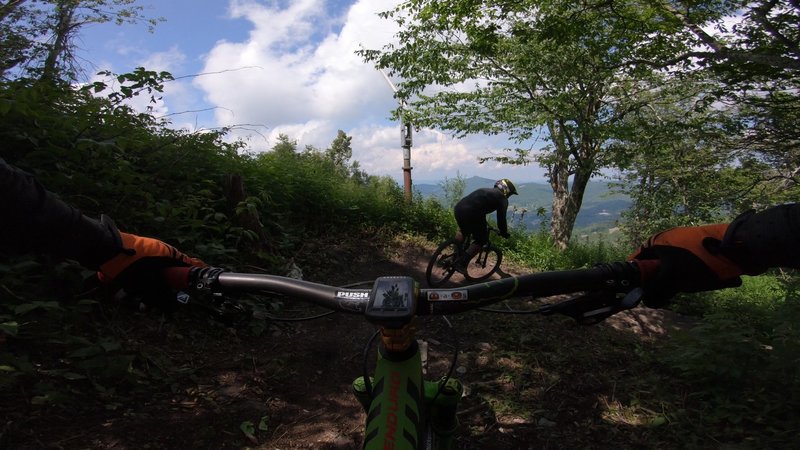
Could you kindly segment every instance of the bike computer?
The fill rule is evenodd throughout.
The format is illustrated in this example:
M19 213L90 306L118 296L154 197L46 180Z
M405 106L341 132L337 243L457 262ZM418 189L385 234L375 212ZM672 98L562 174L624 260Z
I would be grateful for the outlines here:
M375 280L364 316L371 322L375 324L390 327L399 328L409 323L413 317L416 309L416 284L412 277L381 277Z

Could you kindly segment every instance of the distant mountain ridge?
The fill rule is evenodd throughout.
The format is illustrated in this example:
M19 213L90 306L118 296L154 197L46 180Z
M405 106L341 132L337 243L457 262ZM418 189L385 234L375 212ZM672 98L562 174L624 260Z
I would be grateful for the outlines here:
M631 201L626 195L614 192L610 187L610 183L602 181L590 181L585 192L581 209L576 220L576 229L587 230L607 229L615 226L622 212L630 207ZM552 190L549 184L538 182L515 182L518 194L509 198L509 220L516 224L520 212L514 213L514 208L527 210L524 215L524 226L529 229L534 229L540 226L541 219L535 214L539 208L543 208L549 220L552 201ZM414 184L413 188L425 197L434 197L442 201L444 200L444 191L440 184ZM493 187L495 180L475 176L465 179L465 195L474 190L483 187Z

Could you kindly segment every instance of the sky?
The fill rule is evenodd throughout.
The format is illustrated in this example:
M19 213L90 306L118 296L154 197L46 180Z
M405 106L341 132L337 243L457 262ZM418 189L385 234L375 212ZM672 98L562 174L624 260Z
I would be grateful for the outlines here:
M269 151L282 133L297 141L299 150L311 145L322 150L328 147L340 129L352 138L353 159L370 175L387 175L402 183L403 151L401 147L401 124L390 120L390 111L397 106L391 86L380 72L354 53L360 48L378 49L392 41L397 30L393 21L379 18L377 13L391 9L398 0L138 0L148 17L164 17L150 34L145 24L132 25L96 24L83 28L76 44L88 80L98 79L95 74L103 69L122 74L141 66L149 70L168 71L177 79L166 84L163 97L155 107L154 115L169 117L173 127L194 131L234 126L233 138L243 138L252 152ZM413 183L436 183L446 178L479 176L492 179L509 178L517 182L544 181L543 169L533 166L513 166L478 162L478 157L501 153L513 144L499 136L471 136L460 140L433 128L414 131L411 161ZM148 106L142 98L137 108Z

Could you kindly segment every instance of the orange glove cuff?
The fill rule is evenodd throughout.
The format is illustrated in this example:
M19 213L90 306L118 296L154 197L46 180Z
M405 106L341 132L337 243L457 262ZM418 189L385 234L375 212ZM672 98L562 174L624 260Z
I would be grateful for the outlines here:
M98 278L105 283L110 283L125 270L134 263L142 259L151 257L172 259L176 261L176 265L189 266L196 266L203 267L207 266L202 260L189 257L175 248L159 240L126 233L120 232L122 242L123 252L114 257L100 266L98 273Z

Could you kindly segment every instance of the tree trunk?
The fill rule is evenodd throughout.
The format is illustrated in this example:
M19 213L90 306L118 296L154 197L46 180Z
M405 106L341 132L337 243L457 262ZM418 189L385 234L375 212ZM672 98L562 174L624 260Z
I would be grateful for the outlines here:
M259 238L259 247L263 250L270 250L270 242L265 229L257 213L246 210L236 213L236 207L248 198L245 188L243 178L238 174L230 174L225 176L224 186L224 190L228 206L238 225L247 230L254 232Z
M561 250L565 250L569 244L577 216L581 208L585 190L592 175L594 165L585 162L593 159L579 157L586 153L592 154L593 143L589 140L582 141L580 145L590 150L578 151L571 150L569 143L561 131L561 127L553 122L549 122L548 126L552 140L556 148L552 159L548 161L548 176L553 193L550 230L555 244ZM570 176L573 180L570 186Z
M569 177L567 173L562 173L554 177L551 175L551 186L553 190L553 194L551 212L551 222L550 224L551 234L557 247L561 250L566 249L568 243L571 235L571 227L568 223L569 199L569 192L568 183Z
M67 50L70 35L73 28L73 17L76 10L76 5L66 2L58 2L56 6L56 12L53 43L48 52L42 68L41 81L49 82L56 81L58 74L58 60Z

